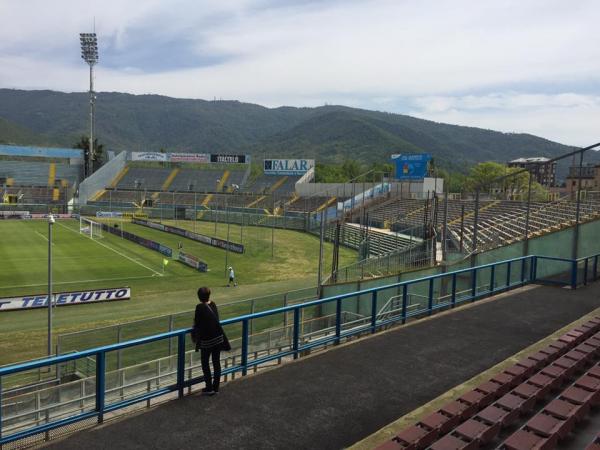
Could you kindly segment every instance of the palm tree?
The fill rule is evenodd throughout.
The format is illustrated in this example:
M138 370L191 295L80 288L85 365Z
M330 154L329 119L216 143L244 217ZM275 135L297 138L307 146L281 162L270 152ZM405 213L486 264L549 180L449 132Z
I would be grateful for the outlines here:
M92 173L100 168L104 162L103 144L99 144L97 137L94 140L94 157L92 163ZM77 143L72 148L82 149L84 152L84 164L87 169L87 165L89 156L89 137L83 135ZM89 176L90 174L86 174Z

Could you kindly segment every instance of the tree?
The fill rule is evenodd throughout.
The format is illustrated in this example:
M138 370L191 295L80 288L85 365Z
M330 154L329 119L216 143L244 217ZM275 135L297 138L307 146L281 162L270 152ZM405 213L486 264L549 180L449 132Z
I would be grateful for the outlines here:
M103 165L104 161L104 151L103 144L99 144L98 140L96 137L94 140L94 157L92 163L92 173L99 169ZM81 148L84 152L84 162L86 169L88 165L89 153L89 136L81 136L80 140L72 147L80 150Z
M491 181L507 174L507 167L503 164L491 161L485 162L479 163L472 167L467 178L466 186L468 190L475 191L473 190L491 188Z

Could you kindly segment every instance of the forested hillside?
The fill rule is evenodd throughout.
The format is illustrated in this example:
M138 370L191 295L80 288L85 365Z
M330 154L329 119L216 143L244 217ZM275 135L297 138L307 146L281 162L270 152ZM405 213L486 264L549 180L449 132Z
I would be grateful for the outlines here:
M440 165L456 170L467 164L489 160L505 161L520 156L555 156L569 151L569 147L527 134L511 134L475 128L438 123L402 115L337 106L310 108L283 107L270 109L258 105L231 101L212 101L180 99L154 95L134 95L119 93L98 93L96 127L99 140L110 150L160 150L203 152L247 152L260 157L308 157L330 163L353 159L366 163L387 161L393 152L431 152ZM0 89L0 141L24 144L50 144L70 147L88 128L88 97L86 93L64 93L52 91L31 91Z

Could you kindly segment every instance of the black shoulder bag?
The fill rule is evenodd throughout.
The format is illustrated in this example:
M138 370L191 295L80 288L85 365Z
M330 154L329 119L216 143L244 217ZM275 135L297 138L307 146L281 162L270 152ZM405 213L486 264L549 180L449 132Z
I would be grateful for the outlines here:
M216 315L210 306L211 305L207 305L208 308L214 318L217 322L219 329L221 332L223 336L222 350L225 351L231 351L231 346L226 334L225 333Z

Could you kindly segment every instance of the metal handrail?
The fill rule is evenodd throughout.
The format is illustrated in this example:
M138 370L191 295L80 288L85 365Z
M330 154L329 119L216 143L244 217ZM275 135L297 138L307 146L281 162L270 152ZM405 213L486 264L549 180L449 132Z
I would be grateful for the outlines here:
M249 368L280 358L291 356L296 360L302 352L312 348L341 342L343 338L368 332L374 333L381 327L400 321L405 322L407 318L425 314L469 300L473 301L491 294L527 284L536 280L538 260L554 260L568 262L571 266L571 287L577 287L577 269L580 262L584 262L586 269L592 259L596 271L599 254L574 260L563 258L530 255L420 278L338 295L316 300L222 320L221 325L242 324L240 364L224 369L223 374L239 372L245 376ZM183 397L184 388L202 381L201 377L185 380L185 341L192 328L186 328L69 354L56 356L0 368L0 377L29 370L94 356L96 360L96 386L94 411L86 412L37 426L6 436L2 435L2 419L0 415L0 445L86 419L95 418L102 423L105 413L116 410L178 390L178 397ZM151 392L107 405L105 401L106 354L111 352L172 338L177 338L176 369L176 382L172 385L156 389ZM248 358L250 321L283 313L293 313L292 338L290 349L262 357ZM300 317L303 309L332 303L336 304L335 334L305 343L300 340ZM342 303L344 299L354 298L370 295L371 311L369 324L342 331ZM391 288L402 288L402 313L398 316L378 320L377 293ZM408 286L427 282L429 286L427 307L408 312ZM450 301L434 305L434 281L443 278L451 279ZM471 294L457 300L457 277L465 273L471 273ZM489 267L490 287L486 292L478 292L478 274ZM506 277L503 283L496 283L496 267L506 265ZM521 268L519 280L515 283L511 277L511 268ZM583 281L587 283L587 269Z

